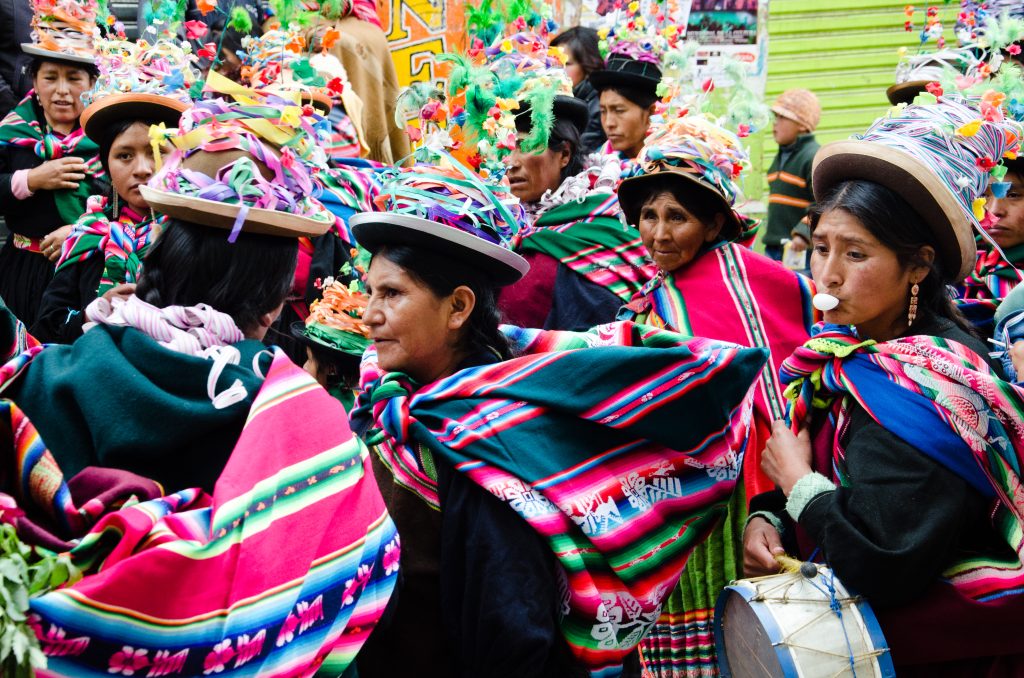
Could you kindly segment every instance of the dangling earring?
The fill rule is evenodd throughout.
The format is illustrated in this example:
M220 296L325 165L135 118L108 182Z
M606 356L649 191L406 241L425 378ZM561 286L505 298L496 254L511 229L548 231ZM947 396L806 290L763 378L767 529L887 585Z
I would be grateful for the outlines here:
M113 193L113 219L116 221L119 217L119 209L118 194L115 190Z
M908 328L911 327L917 315L918 303L919 286L916 282L911 289L911 298L907 317L908 321Z

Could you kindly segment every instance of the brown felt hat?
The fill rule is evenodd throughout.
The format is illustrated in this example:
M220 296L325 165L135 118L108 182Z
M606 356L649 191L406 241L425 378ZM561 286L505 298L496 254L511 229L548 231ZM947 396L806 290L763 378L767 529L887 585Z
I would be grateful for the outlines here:
M911 104L918 95L926 90L927 85L933 81L925 80L916 80L893 84L886 91L886 95L889 101L893 105L897 105L902 103Z
M659 163L656 167L649 170L644 174L628 178L621 182L617 191L619 202L628 223L633 226L638 226L640 210L646 200L652 184L667 177L671 177L700 188L700 195L719 206L726 219L721 232L721 238L732 240L739 236L743 229L740 219L730 203L720 191L702 179L702 175L697 169L666 163Z
M98 143L104 130L116 121L129 119L156 124L163 123L169 127L176 127L182 113L189 108L191 104L174 98L150 93L123 93L107 95L97 99L83 111L80 120L82 127L89 138Z
M861 140L844 140L827 144L818 151L813 162L812 185L815 199L820 201L839 183L850 180L870 181L887 187L902 197L930 227L935 237L936 250L948 280L962 280L972 271L976 258L976 248L973 229L968 217L955 197L937 174L920 160L903 151L881 143Z

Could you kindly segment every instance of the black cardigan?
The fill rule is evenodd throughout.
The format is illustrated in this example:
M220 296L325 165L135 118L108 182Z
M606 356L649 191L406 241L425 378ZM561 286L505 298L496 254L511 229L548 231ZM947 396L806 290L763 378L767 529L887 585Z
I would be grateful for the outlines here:
M861 407L853 406L844 435L845 469L851 485L818 495L808 503L800 517L799 525L821 550L825 559L843 583L865 596L873 605L885 606L905 604L923 595L945 568L966 552L1000 553L1006 549L995 533L988 517L993 504L959 476L882 427ZM783 539L789 553L798 552L792 521L784 511L785 497L777 490L752 498L749 512L769 511L777 515L787 527ZM947 320L938 320L919 328L919 333L957 341L984 356L988 352L982 343Z
M43 163L31 147L6 146L0 148L0 210L10 231L32 238L41 238L58 228L65 225L59 214L51 191L41 190L23 200L18 200L14 195L12 189L12 178L15 171L35 168Z
M44 293L36 319L28 331L41 342L70 344L82 334L85 307L97 298L97 291L104 267L104 257L101 252L84 260L70 265L57 272Z

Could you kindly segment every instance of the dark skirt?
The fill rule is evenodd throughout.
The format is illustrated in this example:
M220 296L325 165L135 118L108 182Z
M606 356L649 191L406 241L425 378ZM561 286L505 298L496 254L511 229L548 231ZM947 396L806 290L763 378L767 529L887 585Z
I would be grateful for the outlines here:
M55 265L42 254L16 248L9 238L0 251L0 296L12 312L27 326L31 326L36 320L43 293L55 274Z

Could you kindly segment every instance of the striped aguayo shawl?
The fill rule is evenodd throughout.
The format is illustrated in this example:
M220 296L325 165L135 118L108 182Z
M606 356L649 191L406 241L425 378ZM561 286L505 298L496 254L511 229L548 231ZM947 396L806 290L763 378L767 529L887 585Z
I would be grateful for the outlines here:
M617 675L625 658L657 620L664 597L672 590L690 551L714 528L732 494L746 450L752 403L750 388L764 364L765 352L702 339L688 339L666 331L627 323L612 323L581 333L504 328L517 358L465 370L416 390L403 374L379 372L372 348L363 359L363 392L352 418L358 430L372 424L379 427L368 436L397 479L436 507L438 503L437 487L426 470L438 456L516 510L551 547L566 575L568 588L560 627L571 649L595 677Z
M620 218L621 212L616 194L591 194L581 202L569 202L550 209L541 214L534 225L521 233L514 248L523 253L537 251L557 259L576 273L616 295L625 303L631 299L653 275L655 270L636 229L624 225Z
M770 356L757 383L749 454L743 468L743 483L748 497L774 486L760 470L760 453L770 433L771 422L785 415L782 383L778 380L777 366L781 356L788 355L808 338L814 315L809 281L744 247L731 243L722 243L702 253L694 261L672 273L657 275L621 313L620 318L634 315L640 321L691 336L699 336L770 349ZM654 629L641 645L648 670L656 676L695 675L716 675L718 669L712 632L713 612L718 593L728 582L740 576L742 533L746 511L743 497L735 497L726 519L691 555L678 586L669 597Z
M980 250L974 271L964 280L962 297L956 301L959 309L972 324L991 335L993 318L999 303L1022 281L1022 275L1016 265L1024 260L1024 245L1019 245L1004 251L1005 257L996 249Z
M103 255L104 265L96 296L102 296L105 292L119 284L138 282L142 267L142 260L155 235L153 219L136 214L128 205L121 206L119 217L113 221L107 213L109 200L104 196L92 196L87 202L86 212L80 216L62 247L61 257L56 266L56 272L97 255Z
M40 346L38 341L28 333L23 323L7 308L2 299L0 299L0 362L6 363L12 358L29 349Z
M782 377L788 384L790 424L806 421L812 409L825 409L830 417L814 441L815 467L844 486L850 482L841 472L844 453L840 437L853 398L877 423L961 477L981 491L1000 500L993 517L993 526L1019 556L1009 561L979 556L957 562L943 574L967 599L987 603L1024 591L1024 495L1021 491L1021 469L1024 464L1024 390L997 378L982 357L960 344L929 336L911 336L879 344L854 337L849 328L822 324L815 327L815 336L783 363Z
M49 131L48 126L45 132L37 117L34 92L30 92L23 100L0 121L0 144L32 148L36 154L43 162L64 157L82 157L87 165L86 179L78 183L78 188L52 191L54 201L59 214L65 224L74 224L85 209L87 199L95 190L94 180L102 178L104 174L98 155L98 145L87 137L81 127L64 136L59 136Z
M400 541L370 472L368 451L347 429L343 407L278 351L250 411L247 423L211 498L195 488L141 503L128 502L100 517L97 505L75 506L63 475L30 421L10 400L0 402L0 430L8 435L5 454L14 456L16 476L15 500L48 514L55 523L84 535L69 553L88 575L72 586L32 598L30 622L50 663L42 676L177 675L261 676L306 676L321 670L336 676L348 666L380 617L395 585ZM35 348L10 361L0 372L0 385L15 375L42 349ZM301 421L321 424L296 426Z

